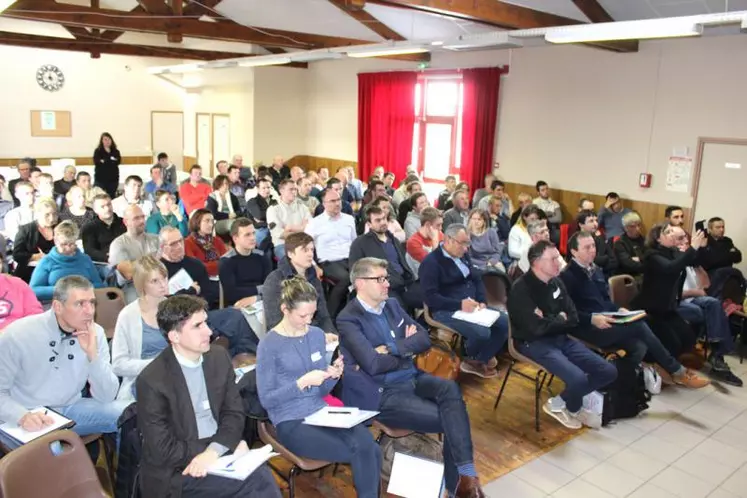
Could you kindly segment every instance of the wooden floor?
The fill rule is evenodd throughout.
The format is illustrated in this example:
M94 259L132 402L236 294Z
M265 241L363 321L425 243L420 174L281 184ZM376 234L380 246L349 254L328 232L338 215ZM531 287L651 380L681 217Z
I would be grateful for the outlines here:
M460 381L470 416L476 464L482 483L487 483L562 444L582 432L568 430L540 411L540 433L534 431L534 383L512 373L497 411L493 411L493 406L505 372L505 362L502 368L498 377L491 380L481 380L473 376L463 375ZM334 478L330 467L320 479L318 473L306 473L296 477L296 498L355 498L349 467L341 465ZM287 475L290 465L279 457L271 462ZM563 386L557 379L552 386L555 392ZM285 482L278 478L278 482L283 490L287 489ZM525 367L523 371L534 374L532 369ZM549 394L544 390L542 399L546 400Z

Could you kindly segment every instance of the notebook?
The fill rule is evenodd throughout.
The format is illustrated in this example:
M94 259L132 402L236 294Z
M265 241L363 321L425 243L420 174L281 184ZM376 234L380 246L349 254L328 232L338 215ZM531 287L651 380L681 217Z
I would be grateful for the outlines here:
M75 422L50 409L43 407L39 407L29 411L34 412L45 413L55 421L52 424L38 431L31 432L27 431L14 423L7 422L0 425L0 430L16 442L20 444L25 444L50 432L61 429L67 429L74 426Z
M611 312L593 313L598 314L612 318L614 324L624 324L628 323L633 322L646 317L646 312L643 310L632 310L634 311L620 312Z
M318 426L348 429L353 427L379 414L379 411L371 411L363 410L353 407L333 407L327 406L304 419L304 424Z
M213 475L239 480L244 480L266 461L275 456L279 456L279 454L273 452L271 445L267 445L261 448L249 451L238 456L232 454L221 457L208 469L207 473Z
M483 308L476 311L468 313L469 312L458 311L453 314L453 318L484 326L485 327L491 327L500 317L500 311L487 308Z
M388 493L406 498L439 498L442 494L444 467L443 463L433 461L403 453L395 452L392 465L392 470L387 489Z

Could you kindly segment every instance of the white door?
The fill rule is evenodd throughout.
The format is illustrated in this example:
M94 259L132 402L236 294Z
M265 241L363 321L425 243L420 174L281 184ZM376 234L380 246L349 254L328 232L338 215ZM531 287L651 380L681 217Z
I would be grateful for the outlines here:
M212 137L212 132L211 115L207 113L197 113L196 118L196 142L197 164L201 165L203 169L206 173L211 171L212 157L212 149L211 145Z
M230 162L232 158L230 154L230 116L221 114L212 114L212 133L213 131L212 150L213 167L219 161L224 160Z
M184 120L182 111L167 112L163 111L153 111L151 114L151 135L152 141L151 146L154 156L162 152L167 153L171 162L177 166L177 170L181 170L183 166L184 134ZM144 180L149 181L149 173Z
M702 156L697 197L693 222L710 219L717 216L725 219L726 235L732 239L736 247L743 253L743 257L747 259L747 216L745 216L745 207L741 204L744 199L744 188L747 183L747 145L705 143ZM744 258L741 264L735 265L744 273L747 269L747 263Z

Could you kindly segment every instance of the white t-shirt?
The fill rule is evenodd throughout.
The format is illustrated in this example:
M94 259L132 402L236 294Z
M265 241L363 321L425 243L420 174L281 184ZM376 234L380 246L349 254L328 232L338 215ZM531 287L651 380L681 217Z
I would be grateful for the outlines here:
M350 247L357 236L354 218L348 214L342 213L333 219L325 212L311 219L308 224L305 231L314 238L314 243L319 261L321 262L334 261L340 261L349 257Z

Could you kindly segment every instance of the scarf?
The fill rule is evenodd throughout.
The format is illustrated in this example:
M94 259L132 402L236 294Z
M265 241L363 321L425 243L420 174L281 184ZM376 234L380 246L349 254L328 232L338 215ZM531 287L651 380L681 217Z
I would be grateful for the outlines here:
M206 262L218 260L219 256L215 249L214 244L214 239L213 235L204 236L197 232L193 234L195 240L205 253L205 258Z

